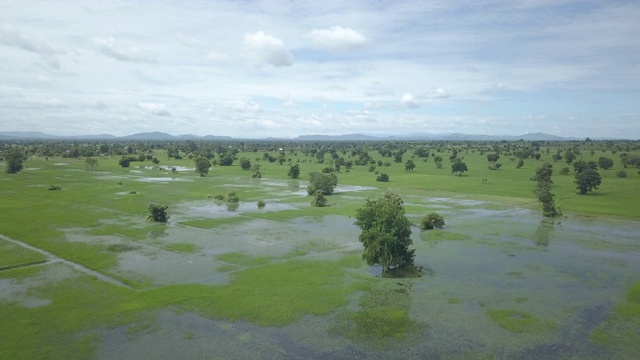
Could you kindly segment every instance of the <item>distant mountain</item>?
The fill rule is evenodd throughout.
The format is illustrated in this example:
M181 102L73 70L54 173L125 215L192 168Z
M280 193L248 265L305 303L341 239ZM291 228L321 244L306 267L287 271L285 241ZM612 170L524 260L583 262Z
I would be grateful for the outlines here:
M436 134L422 133L400 134L385 136L376 136L360 134L332 135L302 135L292 139L268 137L261 140L270 140L285 141L289 140L300 141L395 141L399 140L406 141L499 141L503 140L512 141L522 140L529 141L564 141L583 140L575 137L563 137L537 132L524 134L519 136L497 135L477 135L457 133L440 133ZM204 135L185 134L176 136L162 132L148 132L119 137L108 134L69 136L55 136L36 131L30 132L0 132L0 140L22 139L43 140L61 140L70 139L79 140L83 139L90 140L110 139L115 140L164 141L190 140L221 141L239 139L228 136Z
M382 140L382 138L371 136L359 134L349 134L345 135L302 135L292 139L294 140L307 141L369 141Z
M126 136L120 137L120 139L133 140L177 140L178 138L174 136L167 133L159 132L148 132L146 133L139 133Z
M32 131L28 132L0 132L0 136L13 139L52 139L57 137L55 136L46 134L41 132L35 131Z

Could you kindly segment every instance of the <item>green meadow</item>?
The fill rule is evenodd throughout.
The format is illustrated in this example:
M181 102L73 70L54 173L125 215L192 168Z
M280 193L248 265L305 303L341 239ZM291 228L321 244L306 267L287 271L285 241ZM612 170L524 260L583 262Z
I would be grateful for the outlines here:
M437 167L432 156L420 158L408 150L400 163L370 148L368 152L375 164L339 168L337 186L326 207L312 207L306 191L310 174L335 165L329 153L320 160L303 149L309 147L335 146L329 143L295 144L281 152L269 144L239 150L231 166L212 165L207 176L199 176L186 153L181 159L169 158L162 148L145 149L160 162L133 161L128 168L119 166L120 155L96 156L98 166L88 171L83 158L31 154L18 174L7 174L0 165L0 359L245 358L404 358L478 359L550 358L633 359L640 351L640 173L636 167L622 168L619 153L640 154L637 148L613 150L596 141L582 144L578 160L595 161L604 156L614 159L614 166L600 171L602 185L586 195L577 194L572 165L551 159L557 150L570 146L564 143L541 145L539 161L528 157L520 168L516 156L501 154L499 170L490 170L487 154L470 142L454 145L469 169L460 176L452 175L450 157L454 144L435 144L430 152L443 157L442 168ZM378 268L365 265L354 217L367 198L379 197L388 190L401 195L409 219L416 225L424 214L435 211L444 216L446 224L442 230L411 230L417 265L424 267L421 278L381 278ZM535 169L546 162L554 164L552 193L563 216L546 220L533 192ZM149 204L168 205L169 221L165 224L147 222ZM261 178L252 178L253 170L243 170L238 161L244 157L260 167ZM234 205L213 197L234 191L241 201ZM264 153L285 155L283 164L266 160ZM358 158L346 147L336 153L347 161ZM286 175L292 164L300 165L299 180ZM379 173L388 173L389 182L375 181ZM416 167L405 171L405 161L412 158ZM559 174L563 166L572 170L567 176ZM62 190L47 190L53 184ZM616 175L625 169L627 177Z

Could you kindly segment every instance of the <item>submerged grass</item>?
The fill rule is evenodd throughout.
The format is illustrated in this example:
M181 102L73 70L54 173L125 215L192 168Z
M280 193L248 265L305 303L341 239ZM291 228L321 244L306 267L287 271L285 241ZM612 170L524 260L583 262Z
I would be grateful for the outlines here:
M412 284L408 282L401 282L390 280L384 280L375 284L371 284L361 297L359 309L355 311L347 311L339 316L336 324L331 331L355 342L380 350L391 349L401 347L406 341L410 341L428 330L428 325L411 319L408 314L411 306Z
M39 297L52 300L50 304L42 307L29 308L17 303L3 303L0 307L0 318L10 326L0 326L0 338L4 340L0 351L0 358L7 359L59 358L72 359L82 359L91 358L101 339L92 329L128 326L127 334L131 336L153 328L153 310L169 307L194 312L206 317L231 321L246 321L262 326L283 326L298 320L305 314L322 316L349 302L349 295L361 288L360 282L346 281L345 268L353 265L351 260L334 262L293 260L286 262L265 265L236 272L228 285L214 286L194 284L176 285L142 291L135 291L101 282L93 278L79 275L73 278L40 287L32 291ZM15 276L28 270L30 276L37 276L38 272L28 269L7 270ZM76 334L87 334L80 337Z
M172 243L164 246L164 248L170 251L193 254L193 253L197 253L199 250L197 246L193 244L185 243Z
M543 321L526 312L516 310L504 309L494 309L492 310L487 310L487 314L498 326L514 333L522 333L537 334L552 330L554 329L556 325L549 321Z

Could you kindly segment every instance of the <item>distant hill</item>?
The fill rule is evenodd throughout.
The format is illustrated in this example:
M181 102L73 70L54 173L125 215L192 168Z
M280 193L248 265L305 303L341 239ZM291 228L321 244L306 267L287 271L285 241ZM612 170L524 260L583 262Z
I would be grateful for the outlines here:
M371 136L359 134L349 134L345 135L302 135L292 139L294 140L307 141L365 141L382 140L382 138Z
M258 140L331 141L393 141L397 140L408 141L499 141L503 140L512 141L520 140L531 141L559 141L582 140L574 137L562 137L545 133L537 132L517 136L501 135L477 135L457 133L445 133L431 134L427 133L393 134L386 136L376 136L361 134L329 135L302 135L292 139L268 137ZM185 134L176 136L162 132L152 132L138 133L120 137L108 134L69 136L61 136L51 135L36 131L18 132L0 132L0 140L22 139L43 140L59 140L70 139L79 140L83 139L90 140L110 139L115 140L160 141L196 140L211 141L221 141L239 139L228 136L206 135L202 136L191 134Z
M178 138L174 136L167 133L159 132L147 132L145 133L139 133L126 136L120 137L121 139L136 140L177 140Z

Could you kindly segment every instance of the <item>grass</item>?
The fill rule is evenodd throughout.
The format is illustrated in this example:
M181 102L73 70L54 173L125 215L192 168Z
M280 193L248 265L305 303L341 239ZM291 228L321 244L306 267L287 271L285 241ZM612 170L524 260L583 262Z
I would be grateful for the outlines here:
M172 243L164 246L164 248L170 251L172 251L191 254L196 253L200 250L198 248L196 245L187 243Z
M543 321L526 312L516 310L504 309L494 309L492 310L487 310L487 314L491 320L493 320L498 326L511 332L520 334L525 333L536 334L555 329L555 324L549 321Z
M0 239L0 270L4 270L19 267L35 264L46 262L45 256L41 254L10 242Z
M451 175L446 153L443 170L416 157L416 170L406 173L402 163L378 169L390 175L390 183L375 182L375 174L367 171L368 166L356 166L349 172L338 172L339 186L364 186L372 189L345 192L328 197L329 207L310 208L308 196L291 195L296 189L305 190L308 171L320 171L326 164L303 162L312 158L302 154L291 156L294 163L300 159L301 179L297 184L286 177L288 167L261 161L263 180L250 180L250 174L236 166L214 167L206 179L191 173L145 170L143 175L118 167L118 158L100 158L98 171L85 171L83 159L30 158L25 165L39 169L14 175L0 174L0 234L15 238L64 258L139 287L126 272L117 272L123 252L140 250L136 242L145 242L145 248L193 254L200 251L202 238L215 240L216 261L225 263L210 271L224 273L229 282L223 285L178 284L145 290L122 289L84 276L29 288L29 293L52 301L48 306L29 308L14 302L0 301L0 318L11 327L0 327L0 358L15 359L48 358L92 358L102 338L96 330L125 326L132 337L153 330L153 319L158 308L191 311L212 319L249 322L264 327L289 325L308 315L340 314L340 323L332 330L354 342L379 349L392 349L427 331L429 325L411 318L412 289L397 284L398 280L368 278L360 254L341 250L341 243L320 233L313 239L286 247L286 239L262 246L270 255L250 256L222 239L220 234L237 227L250 234L255 219L271 220L283 224L300 217L321 218L328 215L353 216L366 197L377 197L387 190L398 192L408 204L409 214L417 219L437 205L448 206L446 212L470 207L453 201L471 199L489 202L480 208L503 210L516 206L540 210L532 192L534 185L529 179L544 161L551 162L552 151L539 161L527 160L520 170L505 158L500 171L488 171L486 156L471 152L462 154L470 170L461 177ZM565 214L579 214L640 220L640 177L632 170L627 178L614 177L619 165L601 173L604 183L590 195L576 195L573 177L557 174L564 163L556 163L553 176L556 201ZM640 283L631 287L625 302L618 304L611 317L591 336L621 354L639 353ZM235 190L243 202L267 201L267 211L272 202L285 202L298 207L292 210L251 212L223 218L191 218L178 211L180 205L190 201L205 201L207 194L224 194ZM517 334L534 334L552 330L554 325L521 310L495 309L486 313L499 327ZM5 269L45 261L42 255L0 240L0 269ZM486 228L456 229L447 221L446 229L421 232L422 240L438 242L475 240L475 234L494 233ZM0 278L20 281L42 277L53 264L0 271ZM160 228L145 221L150 202L169 205L170 223ZM173 244L174 232L190 227L191 235ZM165 165L193 167L192 160L172 160ZM459 298L443 299L453 310L461 307ZM597 151L592 157L585 153L584 160L615 156ZM535 298L518 297L514 302L532 304ZM62 187L64 191L46 191L51 182ZM451 203L433 202L429 198L451 198ZM255 163L256 153L239 153ZM145 178L166 178L164 182L147 182ZM280 182L281 186L262 186L261 182ZM374 159L390 160L370 150ZM523 276L517 272L511 272L512 279ZM194 337L187 331L184 341ZM164 163L167 155L157 153ZM70 165L56 166L60 161ZM131 165L152 165L148 162Z

